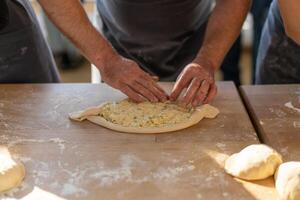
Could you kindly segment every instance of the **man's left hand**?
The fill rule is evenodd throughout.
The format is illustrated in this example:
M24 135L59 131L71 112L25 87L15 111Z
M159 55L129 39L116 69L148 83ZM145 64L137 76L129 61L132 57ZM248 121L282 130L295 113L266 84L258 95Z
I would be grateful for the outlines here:
M217 94L217 87L215 83L214 76L214 70L213 66L208 63L203 63L197 62L187 65L178 77L171 94L170 97L171 100L174 101L178 99L181 105L185 107L189 105L195 107L202 104L210 103ZM179 99L182 93L184 95ZM185 88L187 90L184 92Z

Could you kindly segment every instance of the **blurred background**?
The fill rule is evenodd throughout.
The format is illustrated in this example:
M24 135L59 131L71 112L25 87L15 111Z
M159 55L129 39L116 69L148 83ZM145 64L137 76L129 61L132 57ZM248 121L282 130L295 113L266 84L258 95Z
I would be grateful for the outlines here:
M95 76L95 72L91 68L91 64L83 57L80 54L77 50L53 25L47 18L36 0L30 0L35 10L43 30L44 36L46 37L55 57L60 73L63 82L67 83L69 82L78 83L87 82L91 82L91 77ZM258 9L252 7L252 12L248 14L247 18L243 26L240 43L240 48L238 48L240 52L239 66L240 72L240 78L241 84L252 84L252 76L253 72L252 68L253 62L252 60L253 44L255 34L254 34L256 30L254 26L255 13ZM82 4L84 7L88 15L90 20L95 24L96 5L94 0L82 0ZM260 18L264 18L267 13L266 9L258 12ZM216 76L216 80L223 80L223 75L221 71L219 71ZM265 1L266 2L271 0L257 0L258 4ZM260 22L261 27L262 22ZM268 3L264 6L268 5Z

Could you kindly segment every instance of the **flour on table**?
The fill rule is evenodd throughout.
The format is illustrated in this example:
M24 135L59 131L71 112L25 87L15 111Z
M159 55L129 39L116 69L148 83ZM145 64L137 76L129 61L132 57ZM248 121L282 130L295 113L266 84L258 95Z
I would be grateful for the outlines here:
M300 108L297 108L293 106L292 102L288 102L284 104L285 106L286 107L291 109L299 113L300 113Z
M288 146L285 147L280 149L280 153L285 157L287 157L289 154L289 150Z
M192 171L196 168L194 167L196 166L187 164L188 165L184 165L177 167L172 168L172 167L165 168L161 168L157 171L152 174L152 177L155 179L161 180L172 179L176 178L179 175L189 171Z
M89 193L85 190L81 188L76 186L73 184L66 183L65 185L64 183L62 190L60 194L63 196L69 196L67 195L78 194L75 196L84 196L88 194Z
M31 143L54 143L58 145L61 152L62 153L65 149L65 145L66 141L59 138L41 139L29 139L23 138L16 136L1 135L0 138L3 143L7 144L7 147L10 148L18 144Z
M277 117L281 118L286 117L287 114L283 111L280 109L273 108L269 108L270 112L275 114Z
M294 121L293 123L293 127L296 128L300 128L300 121Z
M199 193L196 195L197 199L202 199L203 198L202 194Z
M217 143L216 145L219 149L224 150L226 148L226 144L224 143Z

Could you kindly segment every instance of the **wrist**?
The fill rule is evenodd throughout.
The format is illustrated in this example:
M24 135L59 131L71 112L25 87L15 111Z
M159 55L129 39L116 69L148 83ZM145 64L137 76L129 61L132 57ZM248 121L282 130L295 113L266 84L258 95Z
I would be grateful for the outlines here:
M199 65L203 67L208 69L210 71L214 73L216 70L217 72L218 67L216 67L216 64L209 59L205 58L201 56L200 56L196 58L195 58L192 63L198 64Z
M219 54L215 54L215 52L212 47L211 47L207 45L201 48L197 56L194 60L195 63L204 64L205 66L209 66L214 72L218 70L219 66L220 66L222 61L220 61L220 56L217 55Z
M94 56L93 62L97 68L101 71L107 67L109 62L110 62L119 58L119 55L115 52L113 48L109 47L108 47L104 49L99 53L96 53Z

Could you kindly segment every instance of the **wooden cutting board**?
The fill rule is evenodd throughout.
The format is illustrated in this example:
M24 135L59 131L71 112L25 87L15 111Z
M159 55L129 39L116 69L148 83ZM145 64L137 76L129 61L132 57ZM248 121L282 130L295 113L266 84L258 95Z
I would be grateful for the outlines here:
M68 120L68 113L100 104L105 101L112 101L124 98L122 94L103 84L98 85L86 84L47 84L25 85L0 85L0 143L7 145L14 156L24 162L27 172L25 180L21 188L15 191L12 196L21 197L33 191L32 195L42 195L44 200L49 195L54 195L67 199L193 199L228 199L232 200L249 199L276 199L272 178L263 181L251 182L239 181L224 173L223 165L227 155L240 151L244 146L259 142L234 85L229 82L218 82L219 93L213 105L219 108L221 113L216 119L212 120L205 119L195 126L181 131L158 135L128 134L111 131L86 121L81 123ZM162 86L170 92L173 83L163 83Z
M278 150L283 156L285 161L294 161L292 160L300 161L300 89L300 85L267 85L263 86L245 86L241 87L241 92L252 117L255 125L263 142L268 144Z

